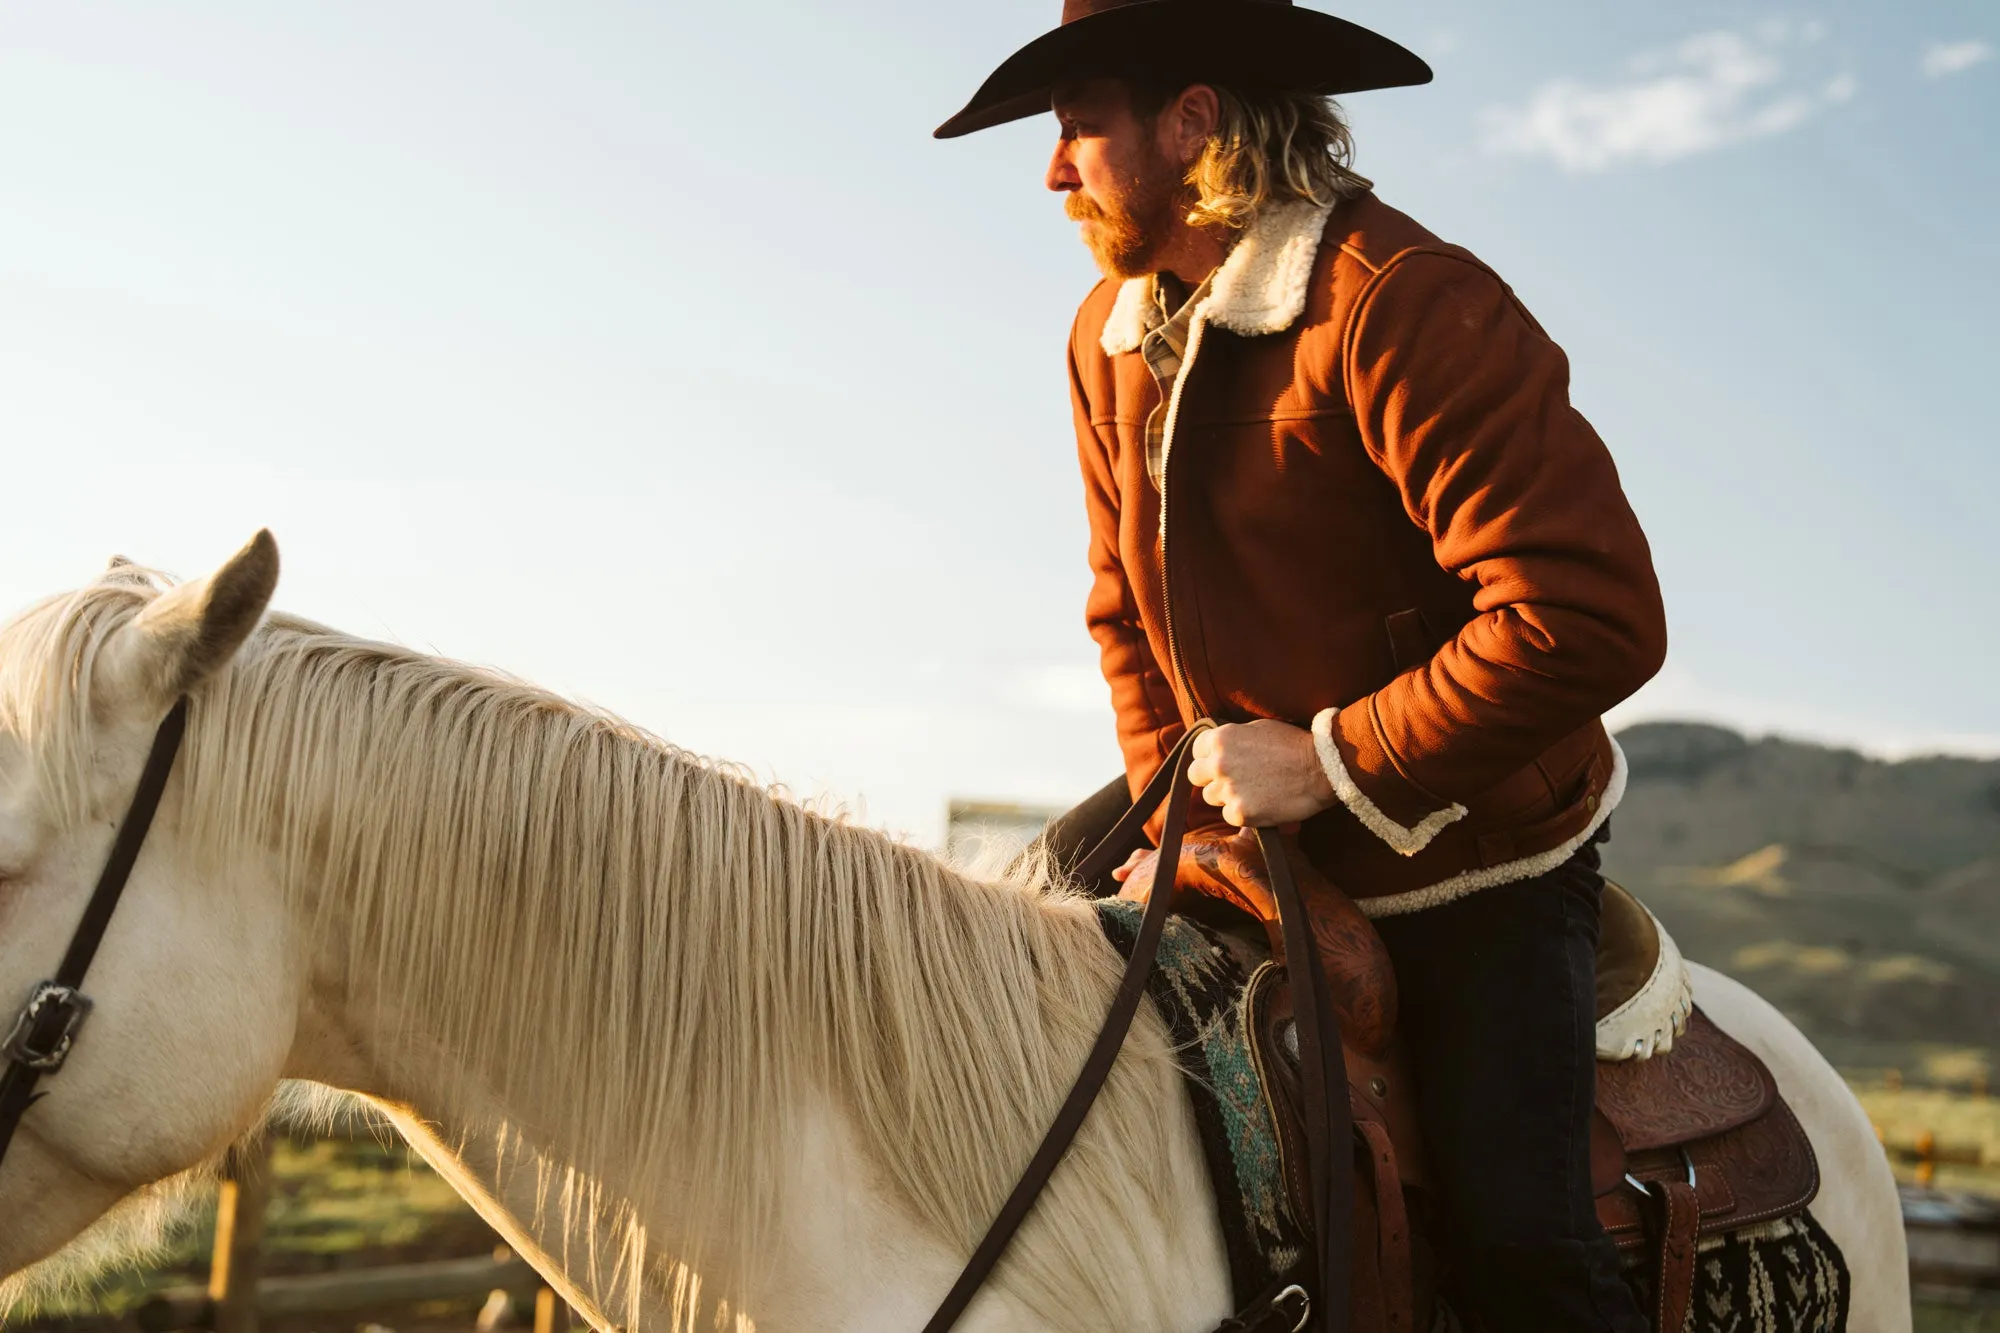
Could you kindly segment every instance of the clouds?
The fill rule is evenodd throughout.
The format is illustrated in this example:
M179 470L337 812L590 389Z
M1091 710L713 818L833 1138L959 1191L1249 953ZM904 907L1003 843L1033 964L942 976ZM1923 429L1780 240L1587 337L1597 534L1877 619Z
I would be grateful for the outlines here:
M1938 79L1963 72L1991 59L1994 54L1993 45L1978 38L1948 43L1934 43L1924 52L1919 68L1927 78Z
M1525 104L1490 108L1481 116L1483 145L1491 154L1544 159L1571 173L1597 172L1632 164L1659 164L1790 131L1856 94L1857 84L1851 75L1826 73L1824 61L1807 58L1824 33L1818 26L1770 23L1749 31L1718 30L1690 37L1671 49L1630 60L1624 78L1596 83L1557 79L1536 88ZM1819 73L1801 72L1799 66L1819 66Z

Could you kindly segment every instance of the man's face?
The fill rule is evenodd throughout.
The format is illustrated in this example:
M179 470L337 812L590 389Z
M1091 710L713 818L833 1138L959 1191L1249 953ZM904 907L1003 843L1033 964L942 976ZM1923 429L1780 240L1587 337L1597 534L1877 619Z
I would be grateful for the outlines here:
M1160 117L1142 119L1133 113L1125 86L1116 80L1100 79L1061 87L1052 101L1062 131L1045 180L1049 189L1066 194L1065 213L1080 224L1083 239L1104 275L1121 280L1155 271L1157 257L1178 224L1185 169L1159 138Z

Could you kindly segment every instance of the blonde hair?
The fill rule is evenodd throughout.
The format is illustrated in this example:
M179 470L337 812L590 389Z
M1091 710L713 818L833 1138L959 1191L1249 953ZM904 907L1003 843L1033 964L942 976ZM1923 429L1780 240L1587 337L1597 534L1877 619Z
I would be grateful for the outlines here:
M1305 92L1240 92L1214 85L1221 107L1216 129L1185 177L1189 200L1186 218L1190 224L1239 230L1248 226L1266 205L1302 200L1325 206L1373 188L1370 180L1351 169L1355 145L1342 108L1331 97ZM1133 109L1143 116L1156 115L1182 88L1156 85L1132 90Z
M928 853L817 812L611 717L505 676L273 615L219 675L196 690L179 771L189 855L200 865L264 858L354 992L427 1017L433 1038L577 1154L542 1185L571 1276L624 1326L659 1299L682 1329L750 1284L781 1212L780 1178L819 1097L838 1105L888 1192L948 1248L968 1252L1016 1181L1091 1044L1120 972L1091 907L1041 864L988 879L963 874ZM1207 1207L1205 1181L1176 1179L1158 1142L1179 1081L1164 1028L1144 1014L1070 1155L994 1278L1050 1330L1168 1326L1174 1281L1156 1237ZM31 749L55 821L72 825L89 813L93 664L107 641L153 599L164 581L131 570L29 612L0 634L0 726ZM668 1198L690 1219L676 1255L654 1254L643 1221ZM1137 1291L1157 1308L1112 1309ZM1099 1265L1136 1279L1105 1284Z

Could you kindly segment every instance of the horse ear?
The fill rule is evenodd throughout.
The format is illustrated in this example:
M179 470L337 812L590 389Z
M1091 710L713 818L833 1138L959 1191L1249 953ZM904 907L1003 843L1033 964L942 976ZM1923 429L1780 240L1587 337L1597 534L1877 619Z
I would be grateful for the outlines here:
M107 645L106 673L115 698L161 708L225 665L253 630L268 607L280 570L277 546L269 530L261 530L216 572L205 578L173 587L154 600Z
M150 582L149 571L123 555L113 555L100 579L103 583L143 586L148 586Z

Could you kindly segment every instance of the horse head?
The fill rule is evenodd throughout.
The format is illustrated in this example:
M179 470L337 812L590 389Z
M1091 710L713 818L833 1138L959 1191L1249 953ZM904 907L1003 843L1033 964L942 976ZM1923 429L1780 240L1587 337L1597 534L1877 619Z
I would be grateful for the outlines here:
M93 1005L64 1066L44 1079L0 1165L0 1307L69 1263L46 1261L111 1253L192 1175L258 1122L284 1069L300 1004L282 914L256 901L248 886L191 864L183 845L185 783L174 777L82 989ZM55 971L75 933L162 719L183 695L199 702L257 626L276 585L279 555L269 532L262 532L218 570L200 580L172 587L120 560L83 591L45 601L0 632L0 1025Z

